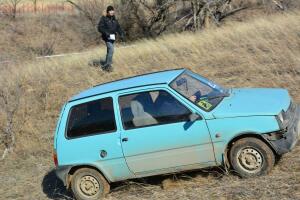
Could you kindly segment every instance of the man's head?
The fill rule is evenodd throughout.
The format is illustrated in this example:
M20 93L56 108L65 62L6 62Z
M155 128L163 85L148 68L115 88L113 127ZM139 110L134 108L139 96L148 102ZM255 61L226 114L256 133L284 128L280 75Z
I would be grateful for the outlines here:
M114 8L113 6L108 6L107 9L107 15L110 16L114 16L115 13Z

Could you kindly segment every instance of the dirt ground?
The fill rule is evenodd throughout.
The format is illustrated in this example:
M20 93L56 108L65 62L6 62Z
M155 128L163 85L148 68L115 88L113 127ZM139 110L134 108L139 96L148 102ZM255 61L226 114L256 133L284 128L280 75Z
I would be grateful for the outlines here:
M273 171L269 175L261 177L248 179L241 179L234 175L224 173L223 169L219 168L214 168L172 175L159 176L116 183L112 184L111 193L105 198L110 200L125 199L125 200L156 199L168 199L172 200L181 199L258 199L300 199L300 160L299 156L300 150L299 144L292 152L285 155L281 159L276 165ZM0 199L29 199L73 199L71 193L66 190L61 181L57 179L50 155L32 155L33 157L22 160L19 156L15 158L9 158L1 167L0 175L1 189L1 195Z

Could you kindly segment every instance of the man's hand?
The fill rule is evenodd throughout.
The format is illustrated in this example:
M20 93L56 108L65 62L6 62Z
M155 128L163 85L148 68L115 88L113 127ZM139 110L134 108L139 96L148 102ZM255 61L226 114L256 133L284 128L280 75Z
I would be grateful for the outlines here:
M197 98L194 94L193 96L189 97L189 100L193 101L191 102L196 102Z

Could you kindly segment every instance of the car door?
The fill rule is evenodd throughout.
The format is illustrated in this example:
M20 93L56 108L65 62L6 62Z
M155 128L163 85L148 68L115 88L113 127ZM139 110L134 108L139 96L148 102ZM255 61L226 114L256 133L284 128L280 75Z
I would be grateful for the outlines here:
M191 169L213 165L215 161L211 139L205 120L202 118L193 122L188 121L192 111L187 106L178 100L175 94L166 89L155 90L126 93L119 96L119 106L123 127L121 134L122 149L129 169L136 175L153 174L158 174L164 172L170 172Z
M123 154L120 142L120 129L117 125L114 109L113 98L109 96L105 96L100 98L94 98L77 102L72 102L67 105L66 109L67 113L63 116L62 124L66 124L66 126L62 126L58 135L57 146L59 165L64 166L78 166L81 165L97 167L111 182L128 178L132 178L132 174L129 170L125 160Z

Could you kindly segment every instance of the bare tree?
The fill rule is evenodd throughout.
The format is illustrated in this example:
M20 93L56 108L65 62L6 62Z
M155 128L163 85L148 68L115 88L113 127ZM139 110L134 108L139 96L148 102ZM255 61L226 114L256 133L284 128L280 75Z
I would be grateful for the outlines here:
M230 6L231 0L186 0L184 1L189 1L191 4L191 10L192 14L191 16L187 22L184 28L185 30L190 29L194 30L198 30L206 26L209 26L209 24L212 20L215 24L219 25L220 21L226 16L229 11L230 13ZM237 9L241 11L242 8Z
M0 159L1 160L5 159L5 158L8 154L8 153L13 151L15 145L15 141L14 122L16 113L18 110L20 104L20 100L22 91L21 85L19 84L15 84L11 87L5 87L0 89L0 111L4 113L6 120L5 118L6 124L2 127L0 127L1 137L1 142L3 146L4 144L4 150Z
M232 0L151 0L126 0L120 4L127 4L127 10L130 10L130 14L134 16L130 18L134 18L138 25L142 28L144 36L151 36L149 37L157 36L166 31L168 27L178 23L186 21L186 23L183 28L183 30L192 30L196 31L208 26L212 23L219 25L222 19L234 13L246 8L245 6L232 9L230 5ZM175 9L178 12L177 6L180 2L182 6L180 9L186 9L186 3L190 4L190 8L188 13L183 12L184 14L183 16L177 15L177 13L173 16L172 13Z
M0 13L1 11L3 15L4 14L10 16L14 19L16 18L17 13L17 9L19 5L23 0L0 0L0 4L1 8Z
M131 0L125 1L121 1L121 5L126 8L127 11L131 10L125 14L130 15L129 18L139 25L143 32L143 35L147 37L151 37L159 35L165 31L171 24L169 20L170 16L170 9L176 5L177 0L155 0L151 1L147 0Z
M69 3L72 5L91 22L91 23L94 27L97 23L99 19L99 16L102 15L102 14L105 9L105 1L101 0L75 0L77 1L71 0L67 0L65 1Z
M154 37L160 35L167 30L171 25L174 29L175 26L178 31L178 27L183 27L182 30L191 30L195 31L210 26L210 24L220 25L221 21L225 18L248 7L247 0L239 2L240 7L232 6L232 0L114 0L114 5L118 8L118 12L121 17L120 21L126 32L137 36L142 35L148 37ZM106 1L100 0L79 0L75 1L71 0L66 0L74 6L95 26L98 20L100 14L105 8ZM271 4L276 5L277 8L283 8L281 0L257 0L257 2L262 2L262 4ZM186 10L187 4L190 9ZM181 25L177 25L179 21ZM184 15L177 14L179 13Z
M148 9L152 14L148 21L147 22L147 26L148 32L157 35L159 35L164 32L167 28L167 27L171 25L167 20L170 13L170 8L174 6L176 2L176 0L159 0L151 7L146 4L144 0L140 0L140 1L144 7Z
M4 1L2 0L0 0L0 17L4 15Z
M10 11L10 13L13 19L15 19L17 14L17 9L18 5L24 0L6 0L7 3L9 7Z
M31 2L33 3L34 9L35 14L37 11L37 6L38 0L31 0Z
M250 7L262 5L282 10L286 9L285 5L287 1L279 0L268 0L246 1L248 0L242 1L236 1L228 0L182 0L191 3L191 12L186 24L183 30L198 30L208 26L212 23L218 25L219 25L221 21L225 18L242 10L246 9ZM232 6L233 3L236 6Z
M143 31L143 35L148 36L153 36L158 35L165 31L168 26L167 19L169 12L169 8L175 4L176 0L157 0L153 1L145 0L115 0L114 3L120 9L122 17L126 18L131 14L129 21L133 21L131 25L136 22ZM71 4L82 14L90 21L93 26L97 24L99 17L105 10L107 2L100 0L80 0L76 1L72 0L67 0L65 1Z

